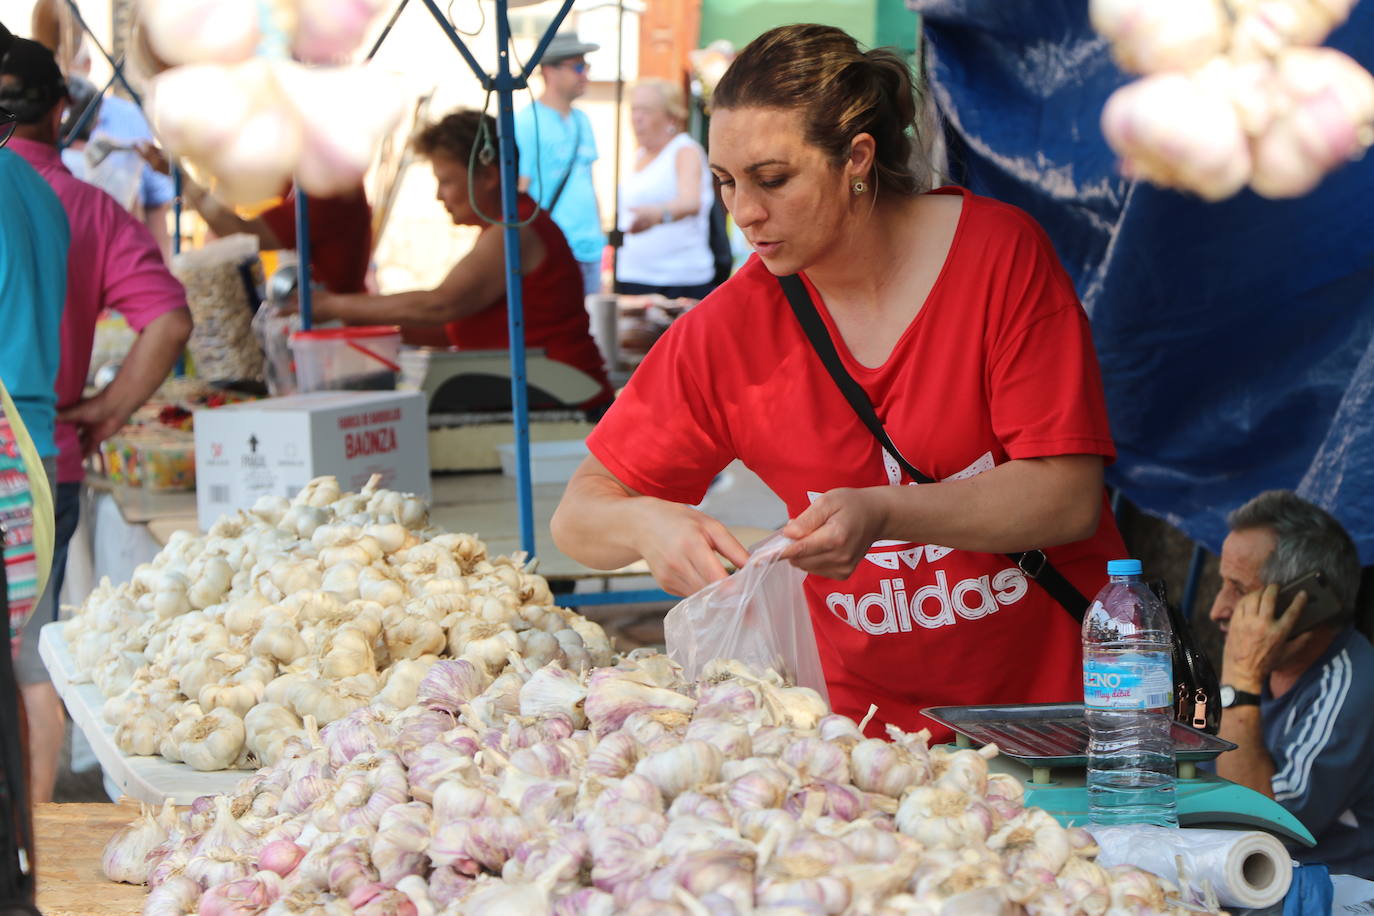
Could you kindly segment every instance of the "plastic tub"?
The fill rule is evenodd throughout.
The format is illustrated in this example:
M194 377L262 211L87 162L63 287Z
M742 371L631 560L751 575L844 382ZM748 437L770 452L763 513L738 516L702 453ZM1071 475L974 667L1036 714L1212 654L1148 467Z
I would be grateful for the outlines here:
M393 390L399 374L400 330L398 326L361 326L297 331L291 335L290 342L295 364L298 391L303 393L324 390Z
M531 484L566 483L589 452L584 440L555 440L557 441L530 442ZM510 477L516 477L516 451L514 443L505 443L497 446L503 474Z

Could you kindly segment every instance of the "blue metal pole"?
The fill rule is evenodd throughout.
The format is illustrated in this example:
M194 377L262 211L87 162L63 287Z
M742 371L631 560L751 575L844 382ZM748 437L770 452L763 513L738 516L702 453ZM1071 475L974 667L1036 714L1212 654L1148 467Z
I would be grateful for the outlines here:
M468 49L455 29L433 0L423 0L443 32L463 57L472 71L476 76L485 90L493 87L492 79L483 71L480 65ZM505 13L506 5L504 0L497 0L498 23L504 26L507 35L509 30L508 19ZM500 47L503 55L507 52L504 44Z
M110 65L113 69L114 79L118 79L124 86L133 101L142 108L143 104L141 97L128 81L122 72L123 60L117 63L110 54L96 38L82 16L75 0L66 0L69 9L80 28Z
M511 371L511 389L516 455L516 479L522 547L530 557L537 555L530 473L528 395L526 381L525 339L521 261L516 170L516 149L513 114L513 94L516 84L511 75L509 46L510 42L507 0L496 0L498 43L498 66L495 84L498 100L498 147L502 180L501 195L504 239Z
M312 309L310 233L308 219L308 197L298 183L295 188L295 214L298 264L297 269L297 290L302 329L309 330L312 326Z
M183 177L181 169L174 163L171 164L171 172L174 185L173 210L174 221L173 225L172 248L173 254L179 254L182 246L183 184ZM185 352L179 355L174 371L175 376L180 377L184 376L186 371Z
M519 78L519 87L522 87L542 58L548 45L556 33L572 6L572 0L565 0L538 44L535 51L527 61ZM498 0L499 6L504 7L502 0Z
M502 182L502 219L504 223L505 256L512 399L516 453L516 483L522 547L530 557L536 556L536 547L529 456L529 426L519 228L514 225L518 219L513 112L513 92L524 87L527 78L542 56L547 45L572 6L574 0L564 0L543 39L519 76L511 75L509 50L510 36L507 0L496 0L496 16L498 35L498 73L494 80L483 71L454 28L433 0L422 0L444 33L464 58L484 89L494 90L498 98L498 137L499 165Z
M171 167L174 186L173 211L174 219L174 232L172 240L172 249L174 254L180 253L182 244L183 194L183 175L181 170L174 162Z
M644 589L642 590L610 591L594 593L577 593L561 594L556 597L556 603L562 607L597 606L606 606L619 604L661 602L678 602L680 598L658 589Z

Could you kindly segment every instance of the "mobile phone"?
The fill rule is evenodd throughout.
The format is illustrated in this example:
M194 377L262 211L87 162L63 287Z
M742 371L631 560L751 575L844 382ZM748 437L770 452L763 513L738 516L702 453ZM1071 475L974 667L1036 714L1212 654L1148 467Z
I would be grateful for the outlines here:
M1320 570L1311 570L1281 587L1275 603L1275 616L1282 616L1300 592L1307 592L1307 602L1291 635L1298 635L1339 617L1343 609L1325 576Z

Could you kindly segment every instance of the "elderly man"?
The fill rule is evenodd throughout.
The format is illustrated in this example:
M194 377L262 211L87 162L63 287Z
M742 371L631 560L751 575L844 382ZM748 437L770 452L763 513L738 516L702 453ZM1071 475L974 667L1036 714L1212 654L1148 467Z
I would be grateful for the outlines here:
M57 540L54 556L53 593L60 592L67 545L77 520L83 457L120 428L169 375L191 332L192 322L181 284L168 272L157 244L147 228L105 192L74 177L63 164L57 146L68 95L65 82L51 51L36 42L16 38L0 63L0 104L19 117L9 148L45 179L60 201L71 228L65 306L61 320L61 358L56 380L57 426ZM62 705L37 654L37 629L44 621L35 613L25 633L17 671L30 724L33 798L39 803L50 799L63 738ZM114 380L100 392L86 399L84 390L98 315L106 308L120 312L138 335Z
M584 55L598 49L599 45L581 42L573 34L559 33L548 44L539 69L545 86L538 100L515 114L515 134L519 151L520 191L529 193L549 213L562 231L582 271L585 295L595 294L601 288L600 263L605 241L590 167L599 156L590 121L585 113L572 107L574 101L586 93L588 86L588 65Z
M1318 841L1315 849L1296 851L1300 860L1327 863L1333 872L1374 878L1374 673L1374 649L1351 623L1361 571L1355 546L1341 524L1327 512L1288 491L1269 491L1254 498L1229 516L1231 531L1223 545L1220 563L1223 584L1210 613L1226 636L1222 672L1222 736L1239 747L1217 759L1217 774L1274 798L1303 822ZM1316 571L1324 581L1299 594L1285 607L1276 607L1280 587ZM1324 606L1330 616L1313 614Z

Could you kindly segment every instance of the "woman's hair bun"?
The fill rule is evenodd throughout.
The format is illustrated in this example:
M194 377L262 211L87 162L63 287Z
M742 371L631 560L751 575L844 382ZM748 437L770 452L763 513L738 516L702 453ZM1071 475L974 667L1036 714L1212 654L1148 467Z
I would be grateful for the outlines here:
M794 109L802 114L806 141L824 150L836 164L848 158L853 138L860 133L870 133L876 144L873 184L890 192L909 195L926 190L912 159L918 100L911 69L900 53L884 47L863 51L855 39L839 28L816 24L797 24L778 27L762 34L740 52L711 94L713 110L755 107Z

